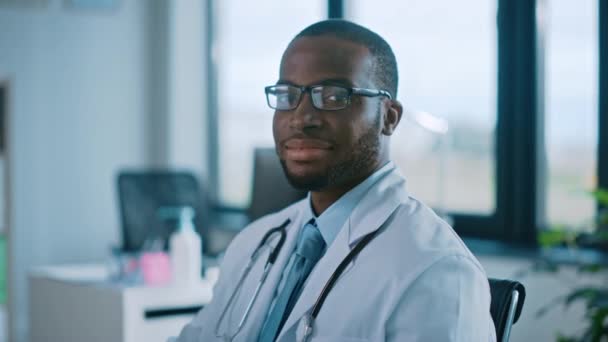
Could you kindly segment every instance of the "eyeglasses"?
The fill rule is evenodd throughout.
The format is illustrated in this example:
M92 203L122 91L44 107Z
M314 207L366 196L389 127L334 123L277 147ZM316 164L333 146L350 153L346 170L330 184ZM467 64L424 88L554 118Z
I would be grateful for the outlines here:
M296 108L300 103L303 93L309 92L314 107L321 110L338 110L346 108L350 103L352 95L357 95L371 97L385 96L389 99L393 99L388 91L384 90L357 88L352 88L334 85L297 86L286 84L279 84L265 87L265 91L268 105L273 109L280 110L291 110Z

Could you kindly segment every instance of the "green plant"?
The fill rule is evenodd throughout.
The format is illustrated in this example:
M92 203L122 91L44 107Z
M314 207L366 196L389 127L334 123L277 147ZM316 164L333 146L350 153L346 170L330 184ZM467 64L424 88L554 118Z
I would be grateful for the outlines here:
M584 258L577 258L573 266L577 269L578 275L591 274L597 277L604 278L602 282L575 286L567 293L556 298L543 307L537 312L537 316L541 316L557 306L562 305L566 308L577 302L582 302L585 307L585 314L586 326L579 336L568 336L558 335L557 342L597 342L608 341L608 265L604 258L595 262L589 262ZM538 237L540 245L544 248L564 247L572 251L574 255L584 249L592 249L608 254L608 203L608 190L599 189L590 193L604 209L599 210L597 217L593 220L589 232L578 233L563 226L557 227L541 232ZM553 261L549 258L543 258L533 264L532 271L557 273L563 265Z

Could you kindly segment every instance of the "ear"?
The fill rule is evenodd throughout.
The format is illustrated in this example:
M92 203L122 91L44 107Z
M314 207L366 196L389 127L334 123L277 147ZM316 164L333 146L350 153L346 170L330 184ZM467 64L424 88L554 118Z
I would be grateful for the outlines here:
M400 121L403 113L403 106L399 101L395 100L386 101L388 108L384 113L382 133L388 136L392 135Z

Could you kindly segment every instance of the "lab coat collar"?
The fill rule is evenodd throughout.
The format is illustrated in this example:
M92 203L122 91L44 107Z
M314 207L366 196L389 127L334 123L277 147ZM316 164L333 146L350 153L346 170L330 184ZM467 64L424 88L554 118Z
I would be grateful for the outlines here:
M353 248L359 240L368 234L378 229L388 218L397 207L406 200L408 196L405 185L405 178L402 176L397 168L393 167L393 169L389 172L372 187L363 198L349 217L346 223L348 226L348 241L349 249Z
M351 214L338 234L334 242L312 271L300 296L276 341L281 341L284 335L291 330L296 323L300 321L305 314L311 310L326 283L342 261L359 240L366 235L379 229L400 204L406 201L408 196L405 187L405 180L399 171L395 168L376 183L366 194ZM347 273L350 267L346 267L343 275ZM303 205L308 204L303 201ZM356 261L356 257L351 265Z
M327 246L331 246L336 237L345 223L351 215L353 211L371 188L395 168L394 162L388 161L380 168L374 172L366 179L344 194L326 209L325 209L321 215L316 216L312 208L312 203L311 192L308 193L307 200L308 205L305 210L304 215L304 222L309 222L308 218L312 219L316 219L317 226Z

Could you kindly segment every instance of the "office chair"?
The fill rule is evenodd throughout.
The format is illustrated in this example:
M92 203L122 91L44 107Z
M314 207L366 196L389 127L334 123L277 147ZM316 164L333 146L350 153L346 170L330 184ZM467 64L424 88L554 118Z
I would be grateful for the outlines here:
M233 210L217 210L212 214L211 224L207 226L208 245L205 249L205 253L212 256L220 255L227 247L236 234L249 223L265 215L278 211L299 200L306 196L306 192L294 189L289 183L285 176L274 148L257 148L254 150L253 171L250 205L243 211Z
M145 242L155 238L163 240L167 249L167 240L175 228L175 222L165 222L158 215L158 208L169 206L190 206L195 210L194 225L201 236L207 230L203 226L208 221L207 204L196 177L191 172L180 172L164 170L139 170L120 172L117 178L117 186L122 228L123 245L122 250L129 252L140 252ZM203 235L203 251L209 241Z
M290 185L284 173L277 155L274 148L256 148L254 152L254 165L252 189L251 201L247 213L249 220L253 221L258 218L265 215L282 209L306 196L306 191L297 190Z
M495 325L497 342L508 342L512 325L516 323L521 314L525 298L525 287L520 283L516 281L489 278L489 282L491 294L491 305L490 312Z

